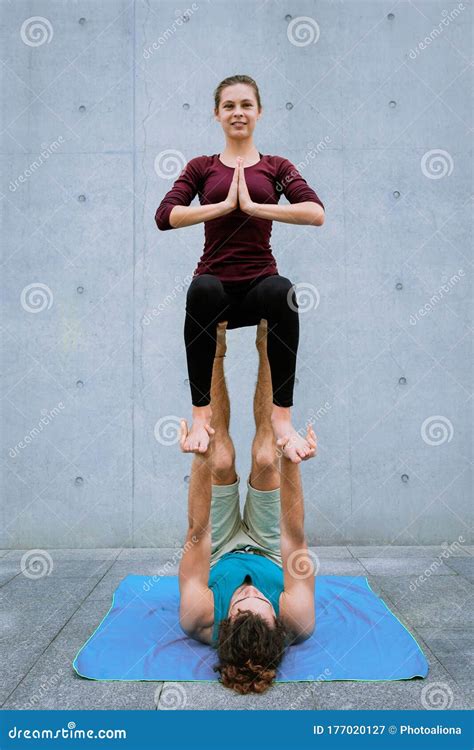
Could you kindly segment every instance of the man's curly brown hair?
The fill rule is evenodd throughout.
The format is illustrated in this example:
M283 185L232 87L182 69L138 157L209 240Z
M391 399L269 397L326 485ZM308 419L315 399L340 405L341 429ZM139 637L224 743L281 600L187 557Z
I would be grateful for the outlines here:
M221 622L218 633L217 650L220 662L213 670L220 672L220 680L223 685L241 694L256 693L263 693L270 687L276 675L276 670L284 655L288 633L285 626L279 617L275 618L275 623L272 627L265 619L255 613L244 612L233 619L228 617Z

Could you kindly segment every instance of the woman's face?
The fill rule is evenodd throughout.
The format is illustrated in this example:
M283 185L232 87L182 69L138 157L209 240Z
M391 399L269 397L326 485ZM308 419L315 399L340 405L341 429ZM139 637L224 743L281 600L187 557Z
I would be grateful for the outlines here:
M221 92L219 108L215 118L220 122L227 137L232 139L239 140L248 139L252 134L260 114L254 91L251 85L239 83L225 87Z

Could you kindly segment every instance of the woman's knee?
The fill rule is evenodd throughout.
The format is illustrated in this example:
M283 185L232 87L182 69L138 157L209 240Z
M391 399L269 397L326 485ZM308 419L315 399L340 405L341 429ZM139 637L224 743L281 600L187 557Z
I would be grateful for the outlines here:
M287 310L297 313L298 307L294 284L287 277L277 275L266 278L261 284L264 309L273 317L283 315Z
M224 303L225 297L224 289L221 281L217 277L210 274L202 274L194 277L187 291L186 300L186 307L189 309L197 308L201 310L214 308L219 305Z

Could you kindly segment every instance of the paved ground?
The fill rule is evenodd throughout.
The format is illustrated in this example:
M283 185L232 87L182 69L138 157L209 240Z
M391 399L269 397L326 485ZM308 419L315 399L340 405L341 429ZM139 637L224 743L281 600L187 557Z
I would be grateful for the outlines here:
M97 682L78 677L70 665L79 648L92 633L110 607L112 592L123 577L130 573L149 575L157 573L166 562L176 559L176 550L159 549L48 550L54 562L51 574L33 581L19 570L23 550L0 550L0 580L1 622L0 661L3 666L0 688L0 704L3 709L113 709L162 710L174 705L177 690L180 708L193 709L425 709L427 698L435 708L468 709L473 707L472 673L473 653L473 587L474 547L462 546L446 559L440 557L443 547L328 547L315 549L321 562L320 575L366 575L371 586L412 634L423 649L430 665L429 678L403 681L365 683L348 681L278 684L262 696L241 697L215 683ZM432 573L412 594L409 584L431 566ZM431 688L422 701L422 690L429 684ZM178 573L176 565L169 573Z

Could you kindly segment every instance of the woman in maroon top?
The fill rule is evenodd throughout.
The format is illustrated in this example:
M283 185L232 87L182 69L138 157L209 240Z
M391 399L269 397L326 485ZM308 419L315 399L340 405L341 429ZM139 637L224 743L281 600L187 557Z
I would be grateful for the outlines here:
M238 75L222 80L215 92L215 116L224 130L227 145L221 154L195 157L189 161L156 211L155 220L160 231L205 222L205 246L187 293L184 331L189 378L193 408L193 423L182 450L203 453L207 450L210 436L214 431L211 425L210 389L217 337L217 323L227 321L227 329L258 324L262 318L268 321L267 352L272 377L273 399L272 424L277 441L288 458L297 464L309 454L311 449L306 439L298 434L290 421L299 334L298 306L292 281L279 274L270 244L272 221L319 226L324 223L324 204L291 162L283 157L261 154L253 143L253 131L262 111L258 85L248 76ZM277 205L282 192L290 203L286 205ZM198 193L200 206L189 205Z

